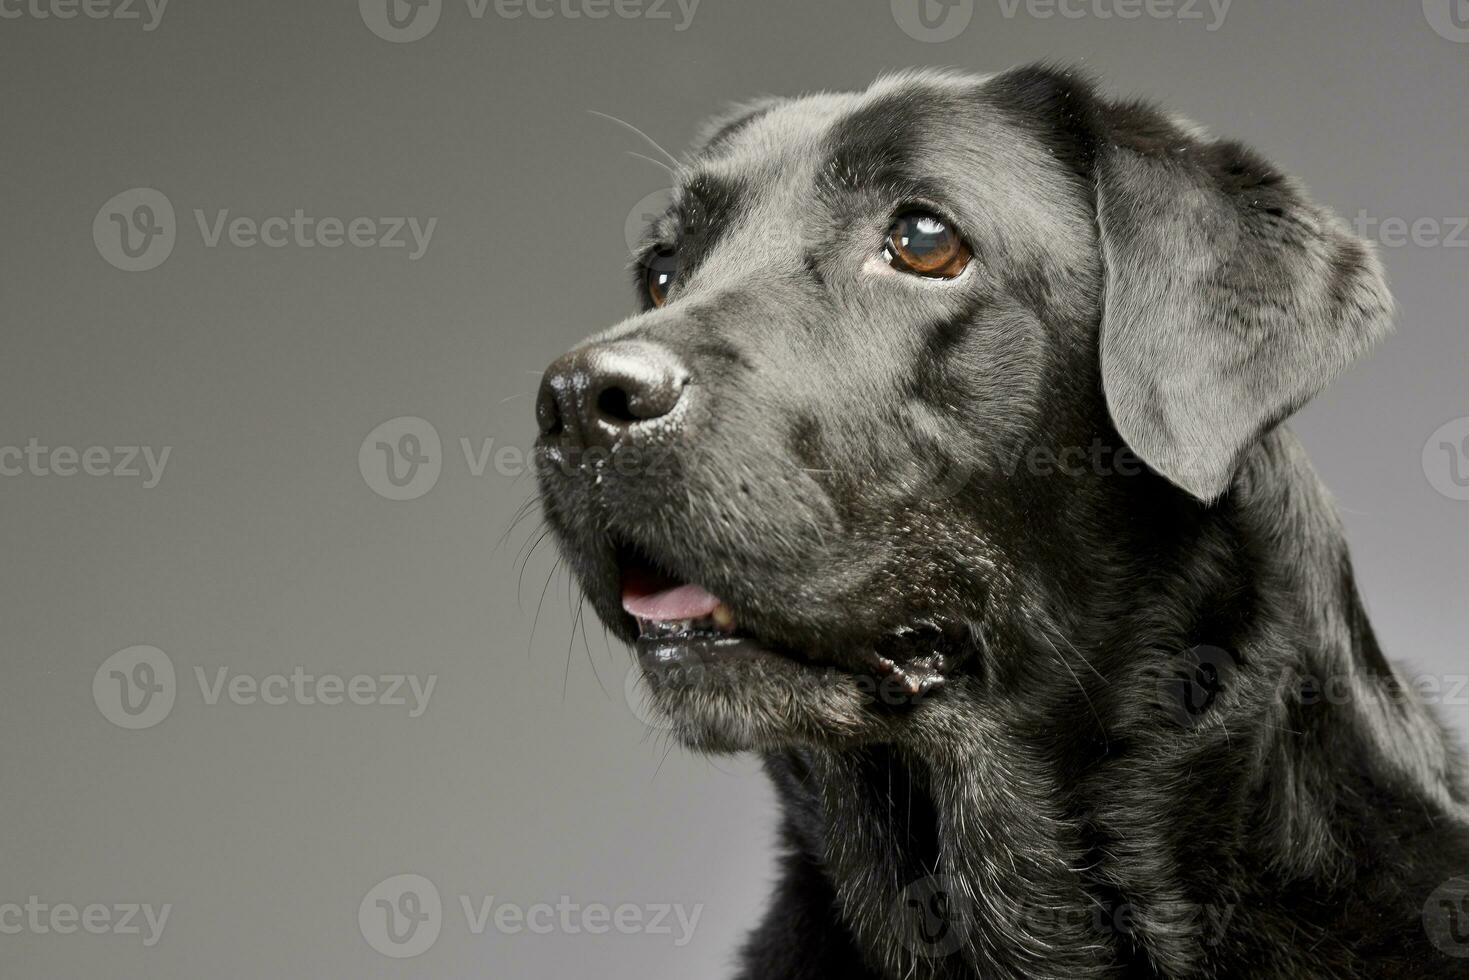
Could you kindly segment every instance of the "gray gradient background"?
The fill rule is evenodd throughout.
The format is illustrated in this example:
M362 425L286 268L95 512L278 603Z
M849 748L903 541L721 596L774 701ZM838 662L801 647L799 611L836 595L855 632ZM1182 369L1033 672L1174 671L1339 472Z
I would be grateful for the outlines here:
M517 554L535 520L496 544L531 489L529 477L468 473L457 440L526 447L532 438L531 397L541 367L580 337L628 313L623 224L639 200L667 183L660 170L625 153L650 148L587 109L623 116L676 150L721 103L758 94L860 87L885 70L935 64L986 72L1038 58L1082 62L1120 93L1153 95L1213 128L1255 144L1343 215L1447 219L1468 215L1469 46L1435 33L1419 3L1236 0L1219 30L1181 19L1041 19L982 0L967 31L947 43L919 43L900 30L887 2L702 1L687 31L668 20L470 17L464 0L448 0L436 31L416 44L388 44L367 30L354 2L173 0L155 32L132 21L0 19L0 257L0 444L172 446L160 487L118 478L0 478L0 829L0 901L174 904L162 942L146 950L137 936L0 935L0 976L10 978L721 977L771 878L772 797L751 761L695 759L647 728L625 701L626 651L572 636L565 576L551 582L534 636L532 623L553 558L542 545L518 585ZM1469 414L1469 248L1410 246L1383 250L1401 306L1400 333L1308 408L1295 423L1342 507L1366 598L1389 653L1435 675L1466 672L1469 504L1435 492L1419 458L1426 439L1444 421ZM204 248L192 209L264 216L300 208L316 216L409 215L441 219L427 256L411 263L403 251ZM422 718L396 707L204 704L193 667L251 673L437 674L439 686ZM704 904L693 941L678 949L668 935L471 935L458 906L461 894L515 903ZM90 235L94 214L114 194L137 185L161 189L179 210L179 243L160 269L129 275L104 262ZM404 414L433 421L448 455L437 487L417 501L391 502L370 491L356 464L360 442L381 421ZM358 933L357 904L379 880L407 871L433 879L446 903L440 940L416 960L382 957ZM161 647L179 668L179 699L167 720L142 732L114 727L92 702L92 675L110 654L137 643ZM1469 730L1469 706L1445 708L1459 730Z

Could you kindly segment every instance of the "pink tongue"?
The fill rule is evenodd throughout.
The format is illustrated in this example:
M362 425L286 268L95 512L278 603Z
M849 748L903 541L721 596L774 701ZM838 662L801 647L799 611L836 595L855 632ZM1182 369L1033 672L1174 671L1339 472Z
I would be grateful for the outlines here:
M629 581L623 585L622 605L625 612L640 619L659 621L676 621L702 618L711 615L721 602L718 598L697 585L680 585L653 591L645 591L636 583Z

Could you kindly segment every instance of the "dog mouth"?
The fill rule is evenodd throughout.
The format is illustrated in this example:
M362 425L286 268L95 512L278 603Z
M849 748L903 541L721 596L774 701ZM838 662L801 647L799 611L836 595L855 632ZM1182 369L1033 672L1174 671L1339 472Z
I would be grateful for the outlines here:
M636 623L635 651L645 671L654 672L722 667L734 668L753 661L769 671L829 672L869 679L896 700L915 699L939 690L956 660L957 631L932 621L892 628L871 643L843 644L840 653L807 651L782 643L746 626L732 606L708 588L669 574L636 549L618 547L622 611Z
M775 656L775 652L740 627L734 612L728 604L706 588L665 573L638 552L624 547L619 549L621 600L623 612L634 620L638 629L634 647L643 666L653 669Z
M727 604L701 586L681 582L656 570L650 565L634 559L622 566L621 598L623 610L637 621L641 639L675 639L700 636L733 636L737 630L734 614Z

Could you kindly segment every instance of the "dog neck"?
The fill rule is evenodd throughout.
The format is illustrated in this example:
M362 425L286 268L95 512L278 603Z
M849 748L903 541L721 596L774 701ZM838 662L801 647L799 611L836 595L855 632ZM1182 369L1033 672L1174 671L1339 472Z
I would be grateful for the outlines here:
M1176 976L1199 969L1233 918L1256 915L1290 888L1320 893L1347 888L1373 816L1363 803L1384 785L1401 786L1427 820L1462 807L1442 732L1382 658L1357 595L1342 533L1326 495L1293 438L1281 429L1258 445L1224 502L1196 513L1180 534L1173 567L1101 576L1083 614L1068 620L1023 616L985 625L986 657L1027 667L963 679L923 708L901 743L847 750L801 749L767 760L785 803L785 834L828 879L841 920L868 963L885 976L1114 977L1121 963ZM1203 648L1218 651L1215 690L1207 707L1167 703ZM1296 928L1330 942L1331 923L1306 921Z

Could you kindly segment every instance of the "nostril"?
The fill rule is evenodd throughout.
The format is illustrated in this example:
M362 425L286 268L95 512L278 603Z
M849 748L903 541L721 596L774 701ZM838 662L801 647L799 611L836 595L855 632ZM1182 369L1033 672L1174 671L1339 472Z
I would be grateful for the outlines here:
M563 418L553 385L549 379L544 381L538 393L535 411L540 434L544 437L553 437L561 434L564 429Z
M598 394L596 404L598 413L604 418L624 424L631 424L639 420L639 416L633 410L628 392L623 387L614 385L604 389Z

